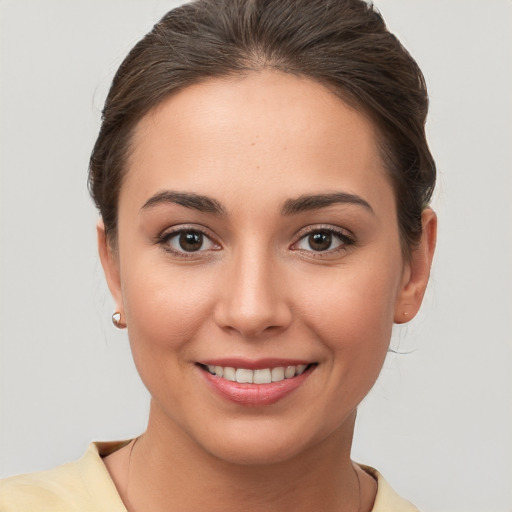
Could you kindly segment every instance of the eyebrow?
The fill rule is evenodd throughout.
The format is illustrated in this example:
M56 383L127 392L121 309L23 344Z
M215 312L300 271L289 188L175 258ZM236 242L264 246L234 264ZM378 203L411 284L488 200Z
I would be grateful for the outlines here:
M353 204L363 207L372 213L374 212L370 204L358 195L341 192L333 193L307 195L302 195L297 198L286 200L281 210L281 215L286 216L297 214L302 212L320 209L336 204ZM154 195L146 201L141 210L148 209L166 203L173 203L205 213L210 213L221 216L227 215L224 207L216 200L207 196L187 192L163 191Z
M193 193L170 191L162 191L149 198L142 207L142 210L154 207L161 204L171 203L176 204L205 213L210 213L221 216L226 215L226 211L218 201L209 197Z
M295 199L290 199L285 202L280 213L284 216L296 214L303 212L324 208L336 204L351 204L361 206L363 207L373 214L375 213L370 204L358 195L340 192L335 193L308 195L303 195Z

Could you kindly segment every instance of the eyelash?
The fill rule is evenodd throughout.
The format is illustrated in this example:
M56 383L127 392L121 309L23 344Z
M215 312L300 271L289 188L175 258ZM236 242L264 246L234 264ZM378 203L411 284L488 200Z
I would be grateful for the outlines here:
M344 230L330 226L317 225L304 228L297 234L297 241L290 246L291 250L307 253L310 257L319 258L323 258L346 251L348 247L355 244L355 239ZM162 246L165 251L181 258L193 258L210 250L219 251L221 247L208 232L196 226L181 226L177 229L164 232L155 239L156 243ZM205 240L217 247L215 249L211 249L192 251L178 250L170 245L170 241L175 238L186 233L193 233L202 235L204 244ZM335 248L318 251L298 248L296 246L309 237L319 233L328 234L338 241L339 245Z
M305 253L310 257L317 258L324 258L338 254L347 251L349 247L354 245L356 242L352 234L350 234L345 230L328 225L316 225L305 228L297 234L298 240L292 244L291 249ZM331 235L333 239L339 242L338 246L334 248L321 251L317 251L298 248L295 247L301 242L304 241L309 237L319 233L323 233Z
M175 238L187 233L193 233L202 235L203 239L203 245L206 240L218 248L211 250L220 250L220 245L214 241L212 236L204 230L196 226L181 226L177 229L167 231L158 236L155 241L167 252L178 257L185 258L192 258L197 257L197 255L206 252L205 250L189 251L175 249L170 245L170 241Z

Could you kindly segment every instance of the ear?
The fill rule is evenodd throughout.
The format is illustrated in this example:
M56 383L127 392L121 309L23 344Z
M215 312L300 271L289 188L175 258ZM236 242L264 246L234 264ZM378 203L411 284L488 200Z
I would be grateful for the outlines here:
M125 318L120 276L118 253L112 247L108 240L106 233L104 224L102 219L100 219L97 224L97 230L98 248L100 259L104 272L108 286L114 301L116 304L116 310L121 314L121 318Z
M406 262L403 280L395 308L395 314L394 319L395 323L400 324L410 321L417 313L421 305L428 282L430 274L431 265L436 244L437 228L437 217L435 213L432 209L428 208L422 212L422 233L420 243L412 252L410 260Z

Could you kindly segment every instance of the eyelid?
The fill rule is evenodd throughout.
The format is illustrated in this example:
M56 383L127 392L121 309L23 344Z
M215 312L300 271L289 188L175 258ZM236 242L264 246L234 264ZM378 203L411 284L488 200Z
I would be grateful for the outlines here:
M348 247L355 244L356 242L354 235L350 230L336 226L323 224L316 225L312 225L304 227L297 232L295 236L295 240L290 247L293 250L309 253L316 258L321 258L341 252L346 251ZM314 233L320 231L329 232L338 238L342 242L341 245L335 248L324 251L317 251L294 248L296 245L306 237Z
M355 236L349 229L329 224L313 224L304 227L297 231L294 237L297 241L305 236L318 231L325 231L330 232L345 238L355 241Z
M163 249L167 252L180 257L186 258L202 256L207 252L220 250L222 247L215 237L211 232L211 231L200 225L194 224L179 224L174 226L168 227L157 236L154 240L156 244L161 245ZM193 231L200 233L210 241L215 247L210 249L194 251L193 252L181 251L174 248L167 242L180 234L186 232L190 232Z

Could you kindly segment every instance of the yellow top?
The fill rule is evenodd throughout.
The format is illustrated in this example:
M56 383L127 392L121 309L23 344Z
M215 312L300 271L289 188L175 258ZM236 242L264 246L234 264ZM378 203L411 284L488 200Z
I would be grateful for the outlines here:
M51 470L30 474L11 477L0 481L0 512L87 512L127 512L112 480L101 458L126 445L129 441L122 442L110 442L92 443L80 460L60 466ZM407 501L399 497L376 470L367 466L360 466L378 481L378 491L372 512L418 512L417 508Z

